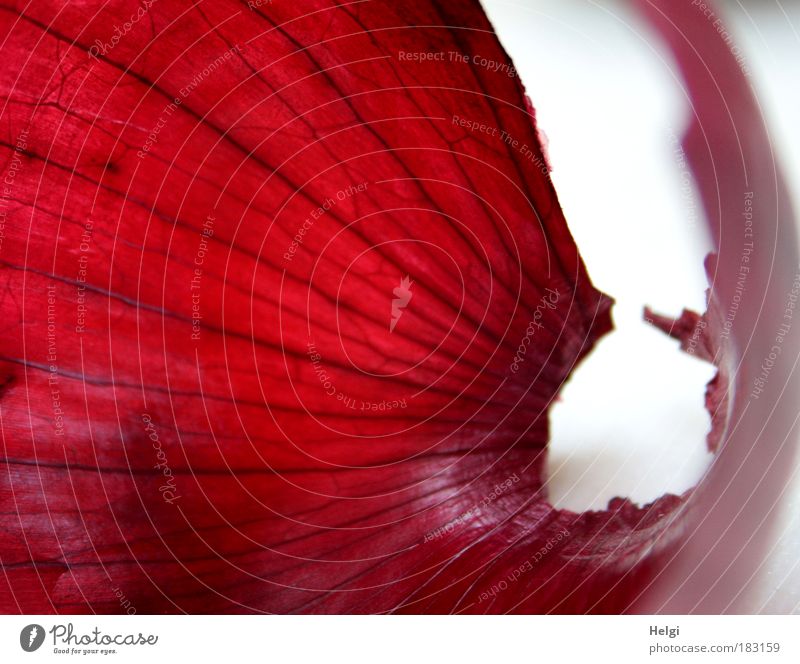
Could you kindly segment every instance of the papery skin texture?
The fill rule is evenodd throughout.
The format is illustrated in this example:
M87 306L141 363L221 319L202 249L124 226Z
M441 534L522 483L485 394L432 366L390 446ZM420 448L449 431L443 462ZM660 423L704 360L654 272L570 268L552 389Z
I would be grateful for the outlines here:
M3 440L0 611L30 613L127 612L473 613L629 611L698 520L684 497L666 496L643 508L615 499L607 511L576 514L550 507L543 486L548 408L575 366L610 327L611 300L592 286L560 210L525 93L478 2L372 2L235 3L154 2L143 12L137 2L8 4L2 9L2 160L7 175L0 263L3 320L0 413ZM717 384L725 395L730 374L708 333L709 357L725 368ZM485 67L450 59L452 53L497 64ZM722 437L728 414L715 420L714 442ZM446 62L406 54L443 53Z
M691 109L689 128L683 144L699 190L716 254L705 261L710 284L705 336L717 340L707 345L721 371L706 396L715 423L708 443L721 447L717 459L691 499L696 517L681 547L663 568L634 607L639 611L668 613L746 613L764 610L752 600L754 587L767 583L772 591L782 592L780 579L765 579L761 569L777 538L776 523L797 458L799 388L795 370L799 354L795 304L800 294L800 270L796 218L761 104L754 93L759 83L751 79L750 64L740 51L722 46L731 36L713 3L671 2L667 0L636 0L636 4L674 53ZM685 330L675 329L676 336L686 338ZM764 365L772 364L764 380ZM728 391L719 381L730 382Z

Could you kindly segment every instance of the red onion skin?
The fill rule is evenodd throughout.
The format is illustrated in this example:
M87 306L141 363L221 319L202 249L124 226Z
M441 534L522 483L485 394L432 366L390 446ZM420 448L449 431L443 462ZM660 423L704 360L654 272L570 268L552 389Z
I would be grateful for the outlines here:
M618 498L604 511L577 514L550 506L543 484L548 408L577 364L611 326L611 299L594 288L560 211L530 103L477 1L447 9L427 0L405 7L381 0L343 5L322 0L242 9L242 3L154 3L138 20L139 2L34 5L2 12L3 163L13 165L0 258L5 283L1 410L5 472L0 473L0 503L8 517L0 528L0 611L25 613L218 612L318 613L607 612L697 605L694 594L671 596L701 557L696 553L755 485L761 492L746 513L753 519L773 496L748 457L745 474L736 475L760 419L730 434L755 367L738 360L766 350L773 324L757 310L743 308L725 345L717 342L732 284L722 267L737 259L735 245L721 242L740 188L730 157L731 131L764 132L745 103L735 111L742 124L713 135L704 153L687 144L719 246L704 343L721 372L709 392L720 459L696 495L666 496L643 508ZM770 272L769 252L759 249L753 280L775 314L787 276L798 262L785 243L794 237L781 200L768 198L776 180L758 176L759 241L781 241L781 268ZM695 63L664 25L667 17L691 18L687 2L647 8L679 59L701 118L716 122L719 98L707 97ZM746 89L721 55L719 72L738 104ZM406 276L414 283L400 316L393 316L392 301ZM710 53L724 49L708 25L691 25ZM756 140L746 158L763 166L769 143ZM713 565L724 564L723 540L715 540ZM726 169L716 194L708 177ZM770 391L786 382L776 372ZM734 475L737 500L726 489Z
M750 84L747 60L724 43L728 34L714 3L678 3L638 0L635 4L663 39L674 56L692 108L691 124L683 143L702 201L716 252L706 263L710 287L706 334L728 388L712 384L707 401L715 423L709 442L719 450L712 467L692 498L686 538L680 548L643 592L635 610L647 612L720 614L757 612L751 598L758 571L776 538L776 515L796 458L798 385L794 374L798 351L797 329L786 314L799 292L796 218L762 110ZM781 358L774 363L765 382L762 368L776 349Z

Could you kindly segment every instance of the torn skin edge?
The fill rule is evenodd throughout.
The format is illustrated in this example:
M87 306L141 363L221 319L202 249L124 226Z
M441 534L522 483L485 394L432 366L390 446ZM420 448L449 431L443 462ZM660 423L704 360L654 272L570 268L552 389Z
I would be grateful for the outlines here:
M717 316L712 315L713 303L709 289L707 292L708 310L702 315L685 308L677 318L655 313L650 307L644 307L644 320L680 343L680 349L687 354L712 364L718 369L715 375L707 384L705 395L705 406L711 418L711 427L706 439L707 449L714 454L718 451L729 420L730 392L731 385L728 373L721 365L721 350L718 342L720 327ZM714 254L710 254L706 261L706 266L709 270L716 262Z

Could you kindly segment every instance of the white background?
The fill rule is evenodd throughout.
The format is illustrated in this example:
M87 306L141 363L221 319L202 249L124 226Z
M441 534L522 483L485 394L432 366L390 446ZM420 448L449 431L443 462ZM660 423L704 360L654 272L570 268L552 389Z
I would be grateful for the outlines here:
M10 662L175 662L188 662L341 664L477 663L582 662L622 664L665 661L762 662L798 662L796 617L664 617L657 619L645 616L395 616L390 620L380 616L195 616L191 617L169 616L83 616L74 618L28 617L5 619L0 627L0 657ZM51 635L35 653L25 653L19 647L19 633L25 626L36 622L48 632L54 624L74 623L75 634L90 633L96 626L105 634L154 634L160 638L155 646L118 647L114 656L54 654ZM778 654L672 654L648 655L651 644L720 645L742 642L781 642ZM650 636L650 626L680 628L675 638Z

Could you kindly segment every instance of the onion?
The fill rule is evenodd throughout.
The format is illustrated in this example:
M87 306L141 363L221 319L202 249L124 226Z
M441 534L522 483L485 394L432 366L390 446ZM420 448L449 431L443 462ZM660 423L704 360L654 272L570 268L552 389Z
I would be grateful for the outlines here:
M709 312L654 321L685 343L701 328L703 354L720 369L707 394L718 461L699 489L640 507L620 497L604 511L577 514L550 506L544 485L548 409L579 362L611 327L611 300L591 283L557 201L531 103L478 2L348 3L154 2L30 4L21 13L3 10L2 132L5 187L0 215L4 321L0 409L6 470L0 477L4 521L0 533L0 610L28 613L285 612L594 612L723 606L732 598L714 582L749 574L755 559L725 548L748 540L742 529L768 513L788 464L785 440L794 391L789 362L777 363L758 400L747 398L792 288L797 262L793 222L759 110L723 38L689 1L639 3L677 56L696 112L686 145L719 251L709 263ZM747 286L734 320L728 315L743 254L741 208L747 191L753 220ZM780 353L795 358L794 337L789 335Z

